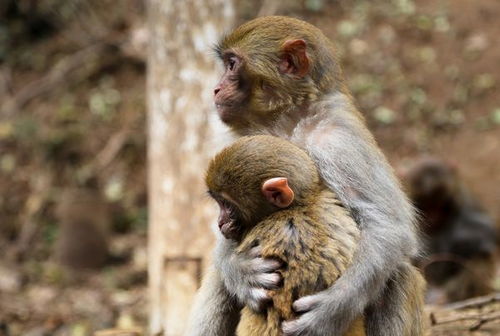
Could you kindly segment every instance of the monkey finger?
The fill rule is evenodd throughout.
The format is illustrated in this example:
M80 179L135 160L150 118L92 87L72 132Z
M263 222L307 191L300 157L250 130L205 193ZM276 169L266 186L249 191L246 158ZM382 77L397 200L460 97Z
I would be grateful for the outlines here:
M262 272L267 273L274 272L281 268L283 264L279 261L275 259L255 258L256 259L252 260L255 272L262 273Z
M262 257L261 256L262 250L260 246L258 245L250 249L249 254L252 258Z
M260 288L254 288L250 290L250 296L249 300L246 304L253 310L259 312L263 310L271 301L272 299L267 290Z
M286 336L297 336L302 334L303 330L302 324L300 323L299 319L291 320L282 322L282 327L283 335Z
M280 273L265 273L257 276L256 281L257 279L257 284L262 287L268 289L276 289L280 287L283 279Z
M311 296L306 296L298 299L294 302L292 306L293 310L297 313L304 313L309 311L313 309L318 303L318 301L314 295L309 295Z

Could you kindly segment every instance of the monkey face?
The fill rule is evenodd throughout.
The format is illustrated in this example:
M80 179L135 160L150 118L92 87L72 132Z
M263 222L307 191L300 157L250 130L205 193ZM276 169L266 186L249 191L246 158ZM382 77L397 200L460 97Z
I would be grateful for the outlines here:
M221 79L214 90L214 100L219 117L224 123L231 124L235 118L239 117L244 107L249 96L249 90L247 81L245 79L243 68L244 61L235 54L231 52L226 52L222 57L225 69Z
M316 166L306 152L286 140L271 136L260 135L245 137L237 141L217 154L210 163L206 173L205 180L209 195L216 201L220 209L218 221L218 225L221 232L225 237L237 240L265 217L275 212L297 204L305 204L322 186Z
M237 240L241 233L243 226L243 224L241 212L237 206L232 202L228 200L222 196L212 192L209 192L212 198L218 203L220 210L218 220L218 226L221 232L226 239L232 239Z
M305 104L317 94L317 84L310 80L311 70L311 61L306 51L313 52L312 48L308 48L305 40L293 36L304 36L304 23L293 19L287 20L280 22L282 29L274 30L275 22L255 20L241 27L222 39L215 49L225 68L221 79L214 91L214 100L220 119L235 131L244 134L250 125L266 125L283 113L287 113L292 109ZM293 34L290 30L293 25L297 29Z

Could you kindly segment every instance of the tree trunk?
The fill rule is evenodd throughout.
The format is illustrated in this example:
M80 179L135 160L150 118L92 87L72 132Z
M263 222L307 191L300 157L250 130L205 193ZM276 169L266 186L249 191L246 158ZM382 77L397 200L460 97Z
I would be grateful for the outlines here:
M149 242L150 330L152 334L182 335L194 293L198 288L201 274L208 262L213 241L210 225L215 222L216 209L204 194L203 175L209 159L222 146L223 136L227 131L219 122L213 107L213 89L218 79L218 71L211 48L224 31L230 28L234 14L232 4L228 0L185 1L149 0L148 19L150 36L148 56L147 93L148 108L149 212Z

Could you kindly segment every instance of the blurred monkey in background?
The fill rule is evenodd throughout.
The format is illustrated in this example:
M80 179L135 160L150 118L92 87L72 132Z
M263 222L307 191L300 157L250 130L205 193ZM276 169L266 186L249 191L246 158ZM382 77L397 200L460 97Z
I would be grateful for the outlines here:
M60 224L60 228L55 247L56 260L63 265L71 269L96 269L102 267L109 260L108 241L110 228L111 218L106 202L97 190L90 188L69 188L61 193L56 210L56 214Z
M497 234L494 221L479 205L477 201L460 180L456 170L453 166L437 158L426 157L417 161L404 174L410 197L422 214L421 227L427 238L426 253L416 261L422 268L429 284L441 287L445 292L447 301L455 301L486 294L492 291L492 281L495 274L495 252L497 245Z

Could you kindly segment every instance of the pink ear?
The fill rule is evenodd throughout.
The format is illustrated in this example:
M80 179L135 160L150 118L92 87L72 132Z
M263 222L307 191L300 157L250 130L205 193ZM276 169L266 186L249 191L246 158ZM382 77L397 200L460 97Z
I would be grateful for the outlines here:
M272 178L265 181L262 186L262 192L268 201L272 204L280 208L285 208L289 206L293 202L294 198L294 194L293 190L289 187L287 178L281 177L276 178Z
M283 54L279 66L279 70L283 73L287 73L295 75L300 77L304 77L308 73L309 69L309 59L306 52L307 48L306 42L300 38L295 40L289 40L285 42L282 48Z

